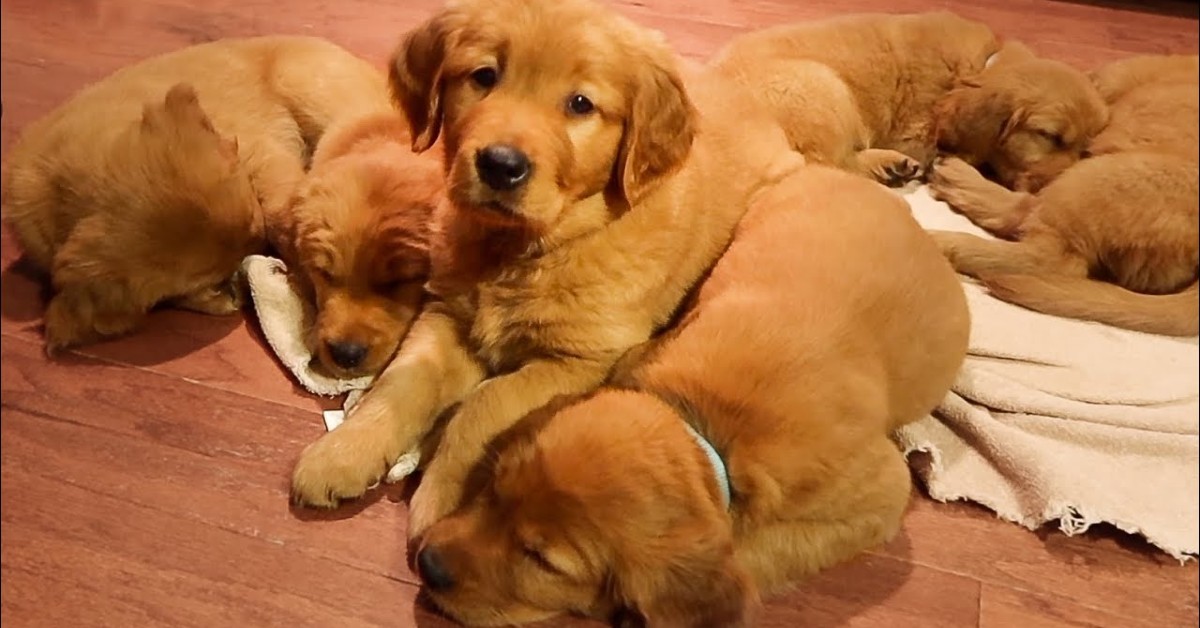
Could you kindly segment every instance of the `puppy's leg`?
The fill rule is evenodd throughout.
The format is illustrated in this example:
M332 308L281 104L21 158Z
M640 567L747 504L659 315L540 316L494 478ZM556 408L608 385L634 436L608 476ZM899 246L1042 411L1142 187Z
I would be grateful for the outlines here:
M1029 194L1012 191L987 179L967 162L957 158L944 158L936 161L929 177L929 187L932 197L945 202L982 228L1000 237L1013 238L1022 224L1032 211L1035 204L1035 198Z
M497 436L518 422L522 417L559 396L588 392L601 384L611 366L610 362L575 359L545 359L528 362L517 371L485 381L466 399L447 424L436 454L430 462L410 503L409 538L416 539L431 525L457 508L463 497L465 485L471 470L484 456L487 445Z
M976 278L1002 274L1057 274L1073 276L1086 276L1088 271L1087 261L1068 252L1054 233L1044 232L1029 234L1020 242L986 239L971 234L949 231L928 231L957 272Z
M127 291L113 284L96 282L83 284L71 283L61 285L58 291L48 304L44 322L46 349L47 354L52 356L66 348L94 342L128 333L140 325L149 306L138 303L132 296L126 297Z
M901 454L889 440L880 439L869 451L864 450L858 464L851 460L825 489L798 503L779 520L747 528L737 542L735 550L737 559L753 575L765 594L776 593L788 585L890 540L899 529L911 492L911 475Z
M911 181L919 179L922 175L924 170L919 161L898 151L887 149L865 149L856 153L855 162L857 169L862 173L889 187L901 187Z
M454 319L432 304L415 322L397 355L340 427L324 435L305 449L294 470L292 482L292 499L299 504L332 508L341 500L360 496L381 479L389 467L404 453L420 443L433 426L439 414L461 399L485 377L485 370L463 344Z

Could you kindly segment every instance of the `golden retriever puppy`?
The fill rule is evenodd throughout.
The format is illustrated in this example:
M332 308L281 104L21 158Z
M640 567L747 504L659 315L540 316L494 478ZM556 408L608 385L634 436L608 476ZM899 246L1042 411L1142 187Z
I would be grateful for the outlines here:
M964 78L978 74L1001 45L987 26L946 12L906 15L863 14L769 28L739 36L715 55L711 64L742 86L772 111L794 148L811 161L865 174L889 185L900 185L919 176L935 155L933 110L935 103Z
M974 166L988 170L990 175L1007 187L1022 191L1035 192L1080 158L1091 141L1107 124L1108 112L1104 100L1085 74L1061 62L1036 57L1025 45L1009 41L980 74L966 78L937 103L935 114L937 146L940 152L962 159Z
M535 412L495 442L475 497L427 530L415 561L434 603L467 625L507 625L568 611L607 620L619 614L648 626L713 627L743 625L756 600L886 540L896 532L910 495L910 473L889 435L896 428L925 416L944 397L965 356L970 319L956 275L910 215L904 203L875 184L837 170L812 165L753 202L734 239L678 325L632 359L633 367L610 386Z
M303 452L292 476L295 501L326 508L364 493L402 453L421 442L441 412L457 406L411 502L410 537L458 505L466 476L493 436L558 395L586 392L602 383L617 358L661 328L727 243L749 200L763 187L803 165L769 116L722 78L704 71L685 74L662 38L587 0L481 0L452 3L403 39L395 55L392 86L413 127L416 148L427 148L441 135L448 167L448 202L437 210L432 230L430 290L436 297L418 318L397 355L340 428L324 435Z
M42 173L16 168L5 184L7 216L28 258L51 273L54 293L45 316L46 349L50 354L68 346L125 333L136 327L150 308L161 302L210 314L231 314L238 309L237 293L230 280L244 257L265 244L259 200L246 172L239 165L237 143L218 135L189 84L178 84L156 102L147 103L139 119L116 130L107 158L84 171L59 171L44 179Z
M390 108L330 127L317 145L309 172L284 219L290 221L289 247L280 252L311 295L316 307L315 322L307 340L320 366L333 376L346 377L378 373L391 359L420 309L429 272L429 223L435 207L445 195L442 162L433 154L419 155L412 151L408 122L402 114Z
M982 227L1013 241L992 241L961 233L935 234L958 271L977 278L997 297L1038 311L1101 322L1145 332L1194 337L1200 327L1200 305L1197 294L1197 268L1200 257L1200 175L1198 151L1200 104L1197 55L1186 57L1142 57L1120 62L1098 72L1095 78L1102 92L1112 95L1110 124L1088 147L1089 157L1069 168L1036 195L1009 191L985 179L966 162L950 160L937 166L931 179L931 190Z
M183 284L162 285L164 270L169 277L179 244L197 227L198 216L236 216L246 224L247 236L215 243L214 265L239 253L260 250L262 244L245 242L251 233L261 242L265 223L270 238L271 217L286 208L304 172L311 146L330 122L385 107L390 98L384 73L331 43L309 37L265 37L223 40L191 47L134 64L82 90L62 106L25 129L7 157L2 186L4 213L31 259L49 272L56 291L76 284L63 299L51 303L45 326L49 351L130 331L153 300L187 296L175 292L199 277L179 275ZM175 133L201 142L196 123L180 124L183 113L195 120L202 110L217 135L237 144L236 161L220 164L209 148L172 154ZM171 87L182 81L190 85L200 106L167 106L176 118L169 124L146 123L142 107L149 102L162 102ZM222 179L248 178L254 192L210 198ZM233 312L235 303L199 303L202 311ZM221 274L208 289L224 282L238 267L222 263ZM186 173L191 152L196 152L196 173ZM230 229L228 221L211 228Z

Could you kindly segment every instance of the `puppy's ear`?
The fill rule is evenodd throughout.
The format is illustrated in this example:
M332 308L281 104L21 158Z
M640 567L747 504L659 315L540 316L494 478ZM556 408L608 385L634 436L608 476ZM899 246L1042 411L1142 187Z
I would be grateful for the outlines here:
M660 542L670 545L665 554L660 553L663 548L648 549L651 554L658 553L669 558L657 560L644 554L633 559L640 562L624 565L612 582L612 607L618 609L620 624L670 628L732 628L748 625L758 601L757 591L750 577L734 558L730 531L726 527L721 531L705 526L694 530L695 534L677 534Z
M617 166L621 192L629 205L633 205L661 179L679 167L690 152L696 130L698 114L688 96L682 80L668 54L664 52L642 62L633 90L631 106Z
M994 151L1022 121L1025 113L1014 105L1013 99L1000 90L993 90L984 85L964 84L950 91L935 105L934 128L937 150L955 155L974 165L978 165L988 159Z
M418 152L426 150L435 142L440 131L442 113L441 94L443 87L442 67L449 40L455 30L452 26L453 16L447 12L443 12L405 35L394 52L390 63L389 78L393 99L405 114L411 127L413 138L413 149Z

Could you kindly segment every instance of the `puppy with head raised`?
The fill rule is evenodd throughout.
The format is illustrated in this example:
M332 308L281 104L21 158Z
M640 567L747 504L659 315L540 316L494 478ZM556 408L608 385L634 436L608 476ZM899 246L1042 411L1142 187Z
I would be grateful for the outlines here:
M768 115L716 74L683 73L670 49L658 37L594 3L581 0L483 0L453 3L404 38L394 60L392 85L413 126L416 147L425 149L440 136L446 152L449 201L434 215L430 289L436 298L420 315L395 358L342 426L320 438L303 452L292 479L295 500L324 507L363 494L401 454L420 442L441 412L457 405L411 503L410 536L415 536L459 503L467 474L491 437L558 395L585 392L601 384L616 359L665 325L689 290L720 253L753 195L802 165Z
M1106 125L1109 113L1104 100L1085 74L1061 62L1036 57L1026 46L1009 41L983 71L963 79L960 84L937 103L935 115L937 147L941 152L961 159L974 166L987 169L1004 186L1021 191L1036 192L1082 156L1092 140Z
M978 278L997 297L1041 312L1097 321L1145 332L1194 337L1200 327L1200 301L1197 296L1197 271L1200 260L1200 160L1197 147L1200 136L1200 85L1197 78L1197 56L1141 57L1118 62L1095 73L1096 86L1110 98L1111 121L1088 145L1089 157L1068 168L1036 195L1010 191L989 181L966 162L950 159L939 164L931 178L931 191L987 230L1014 241L988 240L964 233L934 234L959 272Z
M238 308L221 287L238 268L226 261L264 248L263 232L270 240L275 216L286 208L304 172L313 143L331 122L387 107L390 98L383 73L330 42L308 37L262 37L222 40L191 47L140 62L87 87L49 115L26 128L6 159L3 193L4 212L28 257L51 274L51 281L63 297L52 302L45 320L48 351L131 331L147 308L160 299L204 311L230 313ZM174 263L183 244L193 247L198 258L211 257L212 268L197 269ZM167 97L166 109L146 117L144 103L161 103L173 85L187 82L191 94ZM199 298L179 292L184 287L209 296ZM228 146L217 152L218 135ZM223 276L211 278L218 265ZM229 238L209 238L219 231Z
M309 172L281 221L289 223L281 254L298 275L316 305L315 321L307 340L321 368L335 376L344 377L378 373L391 359L420 309L429 272L429 224L435 207L445 195L442 163L434 154L418 155L412 151L408 123L399 112L389 109L332 126L318 143Z
M568 611L601 619L626 618L647 626L711 627L747 625L755 601L888 539L897 531L910 494L910 471L889 435L896 428L925 416L943 398L965 356L969 318L962 289L952 270L900 200L874 184L842 172L813 165L756 199L733 240L679 323L648 348L634 353L614 383L589 395L565 399L533 413L495 441L476 478L482 487L457 510L427 530L415 562L432 600L454 618L472 625L508 625Z
M811 161L865 174L889 185L899 185L919 176L935 155L933 106L963 78L977 74L1001 45L985 25L944 12L907 15L862 14L769 28L738 36L713 57L711 64L766 106L784 129L794 149Z

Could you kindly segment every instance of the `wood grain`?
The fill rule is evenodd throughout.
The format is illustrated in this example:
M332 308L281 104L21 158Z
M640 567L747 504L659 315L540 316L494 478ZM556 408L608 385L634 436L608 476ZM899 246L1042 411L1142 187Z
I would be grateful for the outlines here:
M341 512L326 514L292 511L287 502L287 474L300 449L322 431L318 410L339 403L303 394L268 352L251 317L216 318L180 312L155 312L142 333L48 361L41 352L42 283L24 269L10 232L0 229L0 540L0 622L15 626L443 626L449 623L418 601L417 580L405 565L403 534L406 518L397 487L380 490ZM1030 533L975 506L936 504L918 494L898 537L888 545L803 583L793 592L768 601L759 619L761 627L935 627L1176 626L1197 625L1200 572L1194 562L1183 566L1112 529L1069 538L1051 529ZM442 0L292 0L285 5L269 0L5 0L0 7L0 150L6 152L22 128L88 83L140 58L220 37L292 32L324 36L381 65L401 32L426 18ZM1038 51L1086 69L1133 53L1197 52L1197 3L1177 1L913 0L606 0L618 11L663 33L685 57L703 58L745 29L859 11L901 12L946 9L986 22L1004 37L1020 38ZM554 620L544 626L595 626L579 620Z

